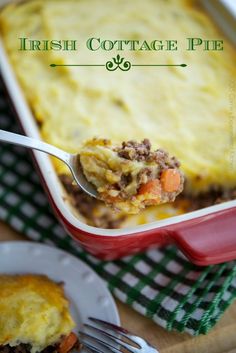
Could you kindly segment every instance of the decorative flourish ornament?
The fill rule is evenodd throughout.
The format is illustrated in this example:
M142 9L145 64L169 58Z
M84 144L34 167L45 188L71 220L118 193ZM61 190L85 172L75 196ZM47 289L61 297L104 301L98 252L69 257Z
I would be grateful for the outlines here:
M130 70L131 66L132 66L130 62L131 61L124 61L125 59L126 58L122 57L118 54L117 56L112 58L112 60L106 62L106 69L110 71L114 71L118 69L118 68L123 71L127 71Z
M75 67L104 67L109 71L114 71L118 69L122 70L123 71L129 71L131 67L172 67L170 66L179 67L187 67L187 64L131 64L131 62L122 57L118 54L117 56L112 58L113 59L108 61L104 64L58 64L52 63L51 62L50 67L58 67L62 66Z

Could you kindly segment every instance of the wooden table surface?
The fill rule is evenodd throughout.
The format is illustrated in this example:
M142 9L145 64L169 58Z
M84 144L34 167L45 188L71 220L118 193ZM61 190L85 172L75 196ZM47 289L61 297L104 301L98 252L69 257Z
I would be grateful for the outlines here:
M126 305L116 300L121 319L122 326L126 327L129 330L149 340L153 345L159 349L160 353L236 353L236 302L226 311L220 321L208 335L204 336L192 337L186 334L182 334L174 332L168 332L157 325L149 319L142 316ZM13 240L26 240L26 238L13 230L0 221L0 241Z

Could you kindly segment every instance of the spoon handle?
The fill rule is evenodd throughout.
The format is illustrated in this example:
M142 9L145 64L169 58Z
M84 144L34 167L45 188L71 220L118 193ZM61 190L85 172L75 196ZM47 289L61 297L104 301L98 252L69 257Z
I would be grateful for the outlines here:
M64 162L68 165L70 164L71 155L68 153L56 147L46 143L39 140L24 136L24 135L17 134L6 131L0 129L0 141L6 142L17 145L23 146L27 148L39 150L39 151L47 153L54 156L58 158Z

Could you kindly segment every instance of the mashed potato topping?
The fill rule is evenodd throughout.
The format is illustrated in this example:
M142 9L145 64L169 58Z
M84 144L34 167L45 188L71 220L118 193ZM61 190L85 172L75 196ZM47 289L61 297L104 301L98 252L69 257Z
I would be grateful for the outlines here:
M31 353L39 352L49 345L53 345L60 342L61 338L69 334L75 326L75 324L69 312L69 304L64 295L63 286L52 281L45 276L33 275L17 275L13 276L5 275L0 275L0 346L8 345L12 346L16 346L22 343L31 345Z

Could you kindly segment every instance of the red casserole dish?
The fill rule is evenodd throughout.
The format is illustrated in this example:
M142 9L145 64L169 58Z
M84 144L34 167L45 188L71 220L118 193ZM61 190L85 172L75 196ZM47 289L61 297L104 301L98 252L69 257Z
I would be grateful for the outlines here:
M194 263L198 265L208 265L236 259L236 200L226 202L196 211L143 225L120 229L106 229L98 228L87 225L74 215L69 205L64 200L65 193L48 156L38 151L33 151L33 155L44 187L46 191L51 204L59 220L71 236L76 240L90 253L102 259L109 260L136 253L152 247L163 246L174 242L180 250ZM14 73L2 44L0 42L0 54L1 72L8 92L11 99L20 123L26 135L40 139L39 129L15 77ZM231 33L227 25L228 21L222 21L222 17L219 17L222 25L226 32ZM221 6L224 5L222 0Z

